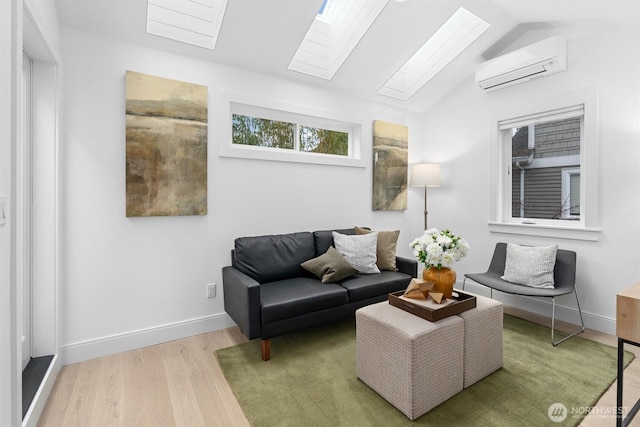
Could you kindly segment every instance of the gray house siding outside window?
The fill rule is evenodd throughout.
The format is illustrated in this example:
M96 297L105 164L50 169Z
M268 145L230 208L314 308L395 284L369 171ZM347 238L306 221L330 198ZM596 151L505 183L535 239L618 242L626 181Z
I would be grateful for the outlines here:
M580 116L567 119L547 122L512 129L512 217L549 219L579 219L580 211L579 184L581 121ZM573 176L579 179L568 178L567 170L571 170ZM563 194L563 186L567 186Z

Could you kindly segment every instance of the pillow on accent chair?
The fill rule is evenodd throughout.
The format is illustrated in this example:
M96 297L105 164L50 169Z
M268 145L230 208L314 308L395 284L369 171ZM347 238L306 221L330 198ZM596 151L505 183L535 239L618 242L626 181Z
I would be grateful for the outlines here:
M378 231L378 235L376 255L377 259L376 264L380 270L397 271L396 262L396 251L397 243L400 231L396 230L394 231ZM372 233L372 231L367 229L355 226L355 235L363 235Z
M554 288L554 270L558 245L530 247L507 243L504 275L500 278L510 282L522 285L540 288Z
M361 273L366 274L372 274L381 273L376 264L376 256L378 233L374 232L364 235L346 235L335 232L332 233L336 250L345 257L350 264Z
M315 275L324 283L331 283L336 282L345 278L356 274L357 271L332 245L324 254L317 257L301 263L301 267Z

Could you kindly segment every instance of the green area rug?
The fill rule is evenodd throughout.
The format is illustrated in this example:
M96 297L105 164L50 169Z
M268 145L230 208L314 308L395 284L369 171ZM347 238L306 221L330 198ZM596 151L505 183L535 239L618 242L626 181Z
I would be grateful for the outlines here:
M504 320L504 367L412 422L357 378L355 372L355 320L340 322L272 339L272 359L266 363L261 360L260 341L256 340L216 351L219 363L249 422L254 426L396 426L409 425L454 426L577 425L589 409L615 380L617 373L617 352L615 348L575 336L556 347L550 344L550 329L506 314ZM553 403L562 403L569 414L563 422L553 423L547 413ZM629 363L634 356L626 351L625 364ZM610 425L616 422L612 415Z

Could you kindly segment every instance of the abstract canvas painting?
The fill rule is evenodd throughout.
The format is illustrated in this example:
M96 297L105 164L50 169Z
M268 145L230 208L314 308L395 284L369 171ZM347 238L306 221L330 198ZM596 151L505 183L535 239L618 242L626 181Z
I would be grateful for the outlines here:
M407 126L375 120L373 124L373 210L391 211L407 209L408 131Z
M204 86L128 71L126 71L126 217L154 216L207 215L207 146L208 124L208 88Z

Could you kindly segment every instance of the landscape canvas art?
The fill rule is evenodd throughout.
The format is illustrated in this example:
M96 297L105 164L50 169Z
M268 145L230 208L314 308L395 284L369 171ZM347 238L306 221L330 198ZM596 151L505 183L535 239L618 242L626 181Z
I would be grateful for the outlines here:
M373 210L392 211L407 209L408 144L408 130L407 126L375 120L373 124Z
M158 216L207 215L207 149L208 127L208 88L204 86L128 71L126 71L126 217Z

